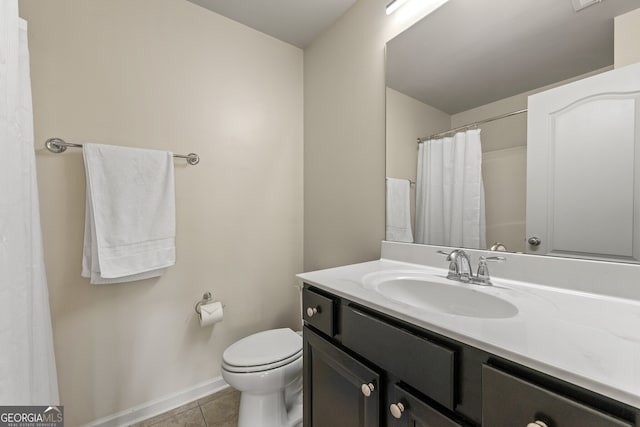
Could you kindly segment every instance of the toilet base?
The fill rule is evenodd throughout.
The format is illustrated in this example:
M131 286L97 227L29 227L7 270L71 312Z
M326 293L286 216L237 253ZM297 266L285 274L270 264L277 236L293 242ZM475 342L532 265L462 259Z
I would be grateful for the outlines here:
M254 394L247 392L241 393L238 427L297 427L302 425L302 404L300 399L293 403L291 408L287 410L285 402L284 390L271 393L259 394Z

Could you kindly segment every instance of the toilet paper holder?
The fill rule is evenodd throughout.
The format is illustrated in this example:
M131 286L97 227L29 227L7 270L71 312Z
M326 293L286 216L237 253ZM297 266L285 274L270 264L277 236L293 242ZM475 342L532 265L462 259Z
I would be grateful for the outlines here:
M206 292L205 294L204 292L202 299L195 304L195 310L198 315L201 315L201 307L203 304L207 304L213 300L213 298L211 292Z

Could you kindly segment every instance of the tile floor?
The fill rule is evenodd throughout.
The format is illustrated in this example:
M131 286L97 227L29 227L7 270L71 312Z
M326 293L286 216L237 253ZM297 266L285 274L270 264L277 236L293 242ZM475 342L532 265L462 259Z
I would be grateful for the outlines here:
M240 397L240 393L232 388L227 389L205 397L154 417L132 425L132 427L237 427L238 413Z

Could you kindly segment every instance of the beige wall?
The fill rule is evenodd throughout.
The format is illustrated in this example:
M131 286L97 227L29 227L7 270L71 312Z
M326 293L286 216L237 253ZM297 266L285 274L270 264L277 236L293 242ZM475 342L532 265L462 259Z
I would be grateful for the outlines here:
M305 113L304 194L305 201L304 218L304 270L310 270L374 259L380 257L380 243L384 236L385 120L384 46L387 41L424 15L420 2L410 3L389 17L385 15L386 0L359 0L326 32L305 49L304 68Z
M220 375L221 354L227 345L247 334L273 327L299 327L299 306L294 274L302 270L303 51L182 0L20 0L21 15L29 21L35 129L43 229L61 399L65 406L66 426L75 426L165 396ZM56 135L72 142L94 142L199 153L202 162L193 168L176 159L177 235L177 263L162 278L126 284L93 286L79 276L84 214L84 171L80 149L57 155L40 150L45 139ZM194 316L193 305L207 289L226 304L224 321L213 328L200 329Z
M635 63L640 61L640 8L639 8L615 18L615 29L614 33L615 45L614 64L616 68Z

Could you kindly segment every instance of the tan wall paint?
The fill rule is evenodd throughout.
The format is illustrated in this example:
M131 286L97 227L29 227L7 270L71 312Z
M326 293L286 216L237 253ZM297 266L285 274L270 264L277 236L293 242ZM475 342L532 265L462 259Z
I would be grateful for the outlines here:
M302 270L303 51L182 0L20 0L21 15L28 20L38 168L43 229L61 399L65 407L66 425L75 426L165 396L220 375L221 352L233 341L256 331L274 327L299 327L299 303L294 274ZM56 156L41 149L44 140L55 135L71 142L96 142L200 154L201 163L193 168L176 159L177 235L177 263L161 278L126 284L93 286L79 276L84 214L84 171L80 149ZM192 307L207 289L226 304L224 321L213 328L199 328Z
M385 99L384 46L388 40L424 16L424 11L416 8L420 2L410 3L389 17L385 15L386 0L359 0L326 32L305 49L304 69L305 112L304 195L305 271L375 259L380 257L380 242L384 237L385 118Z
M635 63L640 61L640 8L619 16L615 18L614 37L615 43L614 64L616 68Z

